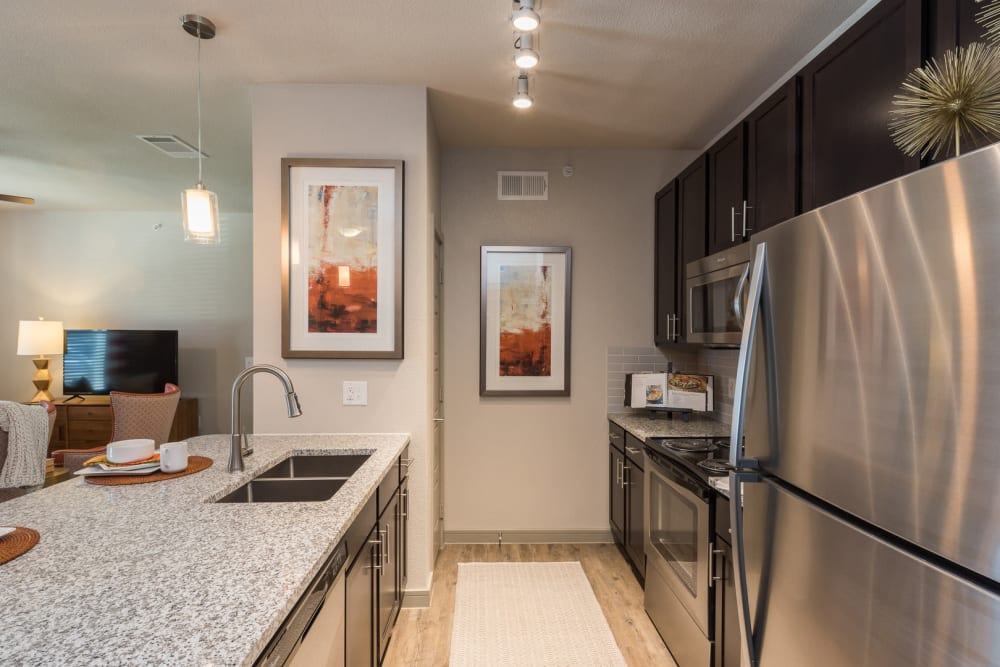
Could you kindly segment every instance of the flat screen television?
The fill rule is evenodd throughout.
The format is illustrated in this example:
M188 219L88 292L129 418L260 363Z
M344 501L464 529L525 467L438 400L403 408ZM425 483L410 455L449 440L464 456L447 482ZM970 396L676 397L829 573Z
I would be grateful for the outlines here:
M178 332L174 330L145 330L67 329L65 333L63 365L63 394L67 396L78 395L106 395L113 391L137 393L161 393L166 383L178 383Z

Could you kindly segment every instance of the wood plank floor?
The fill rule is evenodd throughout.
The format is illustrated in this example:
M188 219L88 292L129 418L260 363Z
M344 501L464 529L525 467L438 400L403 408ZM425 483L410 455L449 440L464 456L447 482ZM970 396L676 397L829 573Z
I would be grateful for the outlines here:
M579 561L588 577L621 651L630 667L643 667L647 665L674 667L674 662L644 610L642 590L624 559L613 544L569 544L547 545L514 544L501 546L481 545L448 545L439 553L435 567L431 607L422 609L402 609L384 663L389 666L439 666L448 665L457 575L459 562L528 562Z

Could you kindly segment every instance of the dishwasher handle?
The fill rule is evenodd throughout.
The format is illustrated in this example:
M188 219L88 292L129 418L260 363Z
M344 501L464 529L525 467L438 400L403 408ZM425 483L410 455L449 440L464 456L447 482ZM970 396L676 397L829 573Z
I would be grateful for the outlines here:
M329 593L334 587L334 583L346 565L347 555L346 542L341 542L326 562L296 606L283 623L265 650L254 664L258 667L279 667L285 664L294 653L319 613Z

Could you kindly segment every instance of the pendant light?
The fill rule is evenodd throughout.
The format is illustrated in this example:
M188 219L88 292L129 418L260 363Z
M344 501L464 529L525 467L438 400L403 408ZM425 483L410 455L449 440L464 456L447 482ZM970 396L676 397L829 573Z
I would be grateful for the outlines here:
M190 14L180 17L183 29L198 40L197 55L197 108L198 130L197 152L198 164L198 181L195 187L182 192L183 225L185 241L203 244L218 244L221 240L218 201L216 194L206 189L202 180L202 158L201 83L201 66L200 61L201 43L202 39L213 39L216 33L216 27L212 21L202 16Z
M520 33L515 43L515 53L514 60L515 64L519 69L524 70L532 69L539 64L539 55L535 48L533 33Z
M520 0L518 3L519 7L513 14L511 20L515 29L524 32L530 32L536 30L540 24L540 15L534 10L535 4L535 0Z

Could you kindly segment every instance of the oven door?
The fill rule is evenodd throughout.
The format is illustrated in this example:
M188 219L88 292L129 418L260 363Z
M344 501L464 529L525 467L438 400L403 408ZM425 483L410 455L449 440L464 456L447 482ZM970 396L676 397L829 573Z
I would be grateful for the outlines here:
M687 322L686 341L694 343L738 347L741 342L744 317L748 294L748 282L750 266L745 250L741 247L738 252L729 251L691 263L687 269L686 287L687 293Z
M709 617L710 607L709 597L711 536L710 505L711 492L706 486L689 474L647 450L648 463L646 473L647 493L646 542L647 570L654 567L707 639L711 637Z

